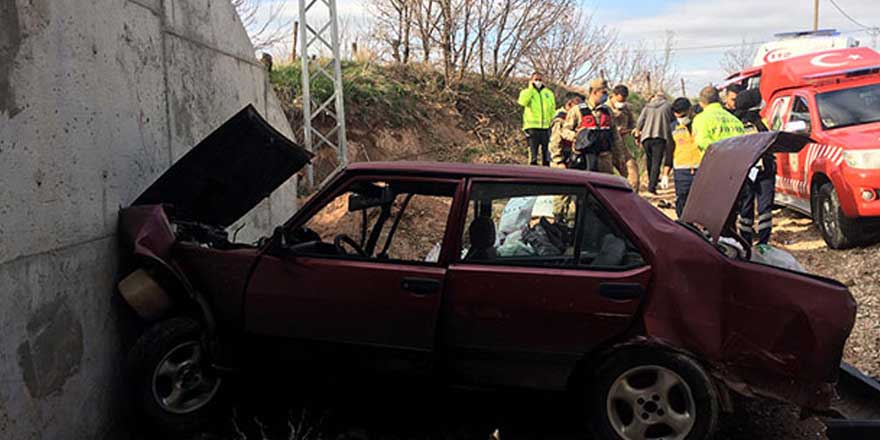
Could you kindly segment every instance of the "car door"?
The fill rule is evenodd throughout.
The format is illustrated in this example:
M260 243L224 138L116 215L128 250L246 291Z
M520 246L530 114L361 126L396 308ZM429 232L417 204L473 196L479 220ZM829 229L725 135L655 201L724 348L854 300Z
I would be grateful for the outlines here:
M447 366L458 380L544 388L563 387L576 362L586 353L626 331L632 323L650 278L650 269L639 250L598 199L585 187L516 182L475 180L470 186L462 239L462 253L449 267L445 289L447 308L441 328ZM487 230L496 232L494 244L484 238ZM490 244L489 251L474 248Z
M797 155L791 155L787 153L776 153L777 167L777 177L776 188L778 193L783 193L792 196L796 195L796 185L792 183L792 165L796 166L798 160ZM791 103L791 95L777 96L772 103L767 121L769 129L775 131L782 131L787 123L789 111Z
M444 254L440 250L447 239L447 226L459 187L459 181L446 179L402 178L387 179L365 176L351 179L341 185L320 203L315 204L290 224L291 243L265 255L256 266L247 292L245 310L247 332L252 334L276 336L299 341L320 341L340 348L358 350L370 348L362 359L380 365L390 357L425 360L434 347L436 325L446 271ZM394 191L391 203L383 203L384 194L374 199L362 189L369 186ZM361 256L353 249L370 247L374 249ZM384 220L384 226L374 227Z

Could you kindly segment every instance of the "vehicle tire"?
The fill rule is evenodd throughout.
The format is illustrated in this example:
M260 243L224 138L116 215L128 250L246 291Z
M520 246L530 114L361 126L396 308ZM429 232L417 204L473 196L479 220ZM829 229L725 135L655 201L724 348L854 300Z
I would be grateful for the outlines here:
M222 378L210 367L202 348L202 328L194 319L177 317L161 322L148 329L139 339L129 354L129 364L137 407L150 425L157 431L170 434L192 433L205 426L221 404Z
M858 245L862 238L861 228L856 222L846 217L841 209L838 197L832 183L826 183L819 188L816 197L813 216L817 227L827 245L833 249L846 249Z
M684 355L659 348L633 347L619 350L607 357L594 374L587 398L588 417L594 436L602 440L637 440L657 438L681 440L701 440L711 438L716 427L719 411L717 393L709 377L696 361Z

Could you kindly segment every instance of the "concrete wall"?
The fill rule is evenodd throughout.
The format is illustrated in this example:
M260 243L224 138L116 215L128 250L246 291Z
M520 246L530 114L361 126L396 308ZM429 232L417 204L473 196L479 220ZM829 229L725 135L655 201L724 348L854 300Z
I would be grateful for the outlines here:
M126 405L121 386L124 349L120 331L125 325L125 309L115 297L117 246L115 237L118 208L128 204L151 182L210 131L250 102L282 132L293 136L237 15L227 0L0 0L0 439L112 439ZM240 237L255 237L289 216L295 205L295 182L290 182L246 218L248 226Z

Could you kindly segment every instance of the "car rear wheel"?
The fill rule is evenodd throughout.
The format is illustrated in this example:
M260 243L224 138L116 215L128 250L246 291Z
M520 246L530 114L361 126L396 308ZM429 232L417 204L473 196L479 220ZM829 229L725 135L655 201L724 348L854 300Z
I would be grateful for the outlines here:
M173 318L155 325L142 335L129 355L129 363L139 409L153 428L165 433L190 433L204 427L218 408L223 380L211 366L204 351L201 338L202 330L197 322L188 318Z
M640 347L623 349L614 353L604 361L595 375L588 399L588 407L592 430L598 439L619 440L667 439L672 440L699 440L711 438L716 426L719 409L717 396L713 384L703 369L692 359L684 355L660 349Z
M846 249L857 245L863 240L861 227L854 221L846 217L840 207L839 198L831 183L826 183L819 188L813 208L815 222L826 244L833 249Z

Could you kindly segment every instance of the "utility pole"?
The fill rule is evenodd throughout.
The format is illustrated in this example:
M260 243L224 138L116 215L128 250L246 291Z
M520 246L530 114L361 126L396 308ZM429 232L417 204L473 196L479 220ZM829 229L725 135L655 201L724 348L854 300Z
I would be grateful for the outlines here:
M683 97L687 97L685 81L684 77L680 78L680 82L682 95Z
M814 12L813 27L813 31L816 32L818 31L819 15L819 0L814 0Z
M299 22L295 21L293 24L292 45L291 47L290 62L292 64L296 62L298 31L299 33Z

